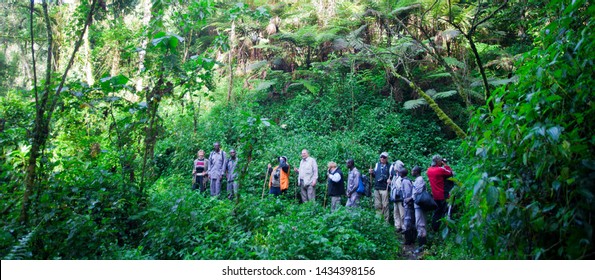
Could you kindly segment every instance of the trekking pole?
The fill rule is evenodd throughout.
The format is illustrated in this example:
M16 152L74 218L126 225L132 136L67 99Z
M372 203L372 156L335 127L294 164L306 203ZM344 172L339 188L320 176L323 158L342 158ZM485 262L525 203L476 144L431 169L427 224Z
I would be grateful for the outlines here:
M265 173L265 181L264 179L262 194L261 199L265 198L264 197L265 192L265 188L269 173L268 175L268 166L267 169Z

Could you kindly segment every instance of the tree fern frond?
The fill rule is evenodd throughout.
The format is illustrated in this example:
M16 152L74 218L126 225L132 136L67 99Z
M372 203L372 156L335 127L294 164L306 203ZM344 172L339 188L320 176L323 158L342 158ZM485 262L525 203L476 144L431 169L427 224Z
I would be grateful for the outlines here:
M475 98L479 100L485 100L485 98L484 94L470 89L467 89L465 92L470 96Z
M451 66L455 66L459 68L464 68L466 67L464 63L461 62L455 58L451 57L445 57L444 60L447 64Z
M278 81L274 80L263 80L265 81L260 81L255 89L257 91L261 91L269 89L272 86Z
M412 5L403 7L399 7L390 12L389 16L393 17L399 15L404 12L412 10L421 8L422 7L421 4L414 4Z
M347 37L350 38L355 38L360 37L360 36L365 29L366 31L367 25L367 24L360 26L359 28L351 32Z
M257 70L267 65L268 63L268 61L266 60L261 60L263 61L258 61L247 66L247 70L250 71Z
M498 86L505 85L510 83L514 83L518 82L518 76L514 76L509 79L490 79L488 82L489 84L497 87Z
M451 91L446 91L435 93L432 97L435 99L441 99L450 97L457 94L457 91L455 90L449 90Z
M418 99L406 101L403 105L404 109L410 110L415 109L428 104L423 98L420 98Z
M16 245L12 247L12 248L9 254L4 257L3 259L8 260L18 260L29 259L32 257L32 253L29 249L29 243L32 238L36 232L38 228L39 227L35 227L33 230L26 235L22 237Z
M426 78L430 79L437 78L450 77L450 73L446 72L439 72L441 73L437 73L425 76L423 77Z
M433 98L434 98L434 97L437 92L435 89L429 89L425 91L426 94Z

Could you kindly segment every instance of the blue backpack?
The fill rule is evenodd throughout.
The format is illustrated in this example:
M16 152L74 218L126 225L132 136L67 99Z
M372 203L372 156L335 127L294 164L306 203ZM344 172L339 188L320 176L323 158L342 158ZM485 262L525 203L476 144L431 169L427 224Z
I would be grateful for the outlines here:
M364 175L360 175L360 181L359 179L358 187L356 191L358 194L368 196L368 197L371 196L371 191L369 186L369 184L370 186L368 177Z

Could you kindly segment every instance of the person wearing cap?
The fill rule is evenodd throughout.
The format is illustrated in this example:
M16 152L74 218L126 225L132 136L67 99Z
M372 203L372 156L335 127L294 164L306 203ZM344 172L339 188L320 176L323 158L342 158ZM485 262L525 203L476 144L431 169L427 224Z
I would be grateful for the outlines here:
M269 185L269 194L272 194L276 196L280 195L284 191L288 189L289 185L289 166L287 163L287 156L282 156L278 158L279 164L273 168L271 168L271 164L268 164L268 170L270 174Z
M310 201L315 202L315 187L317 182L318 176L318 168L316 160L310 156L308 150L303 149L301 153L302 161L301 159L299 169L295 168L294 170L298 173L298 181L300 188L301 198L303 203Z
M447 205L446 200L444 189L445 184L445 180L453 175L451 167L445 164L445 163L440 155L433 155L431 165L427 170L427 174L432 192L433 198L438 206L434 213L432 217L432 228L434 231L438 231L440 225L439 221L443 218L446 213L447 209Z
M345 193L345 183L343 178L343 174L341 170L334 161L332 161L327 164L328 170L327 174L328 180L328 195L331 199L331 212L337 210L341 202L341 198Z
M354 165L354 160L349 158L346 162L347 167L349 170L347 182L347 200L346 207L357 207L359 204L360 195L357 191L361 175L357 168Z
M389 205L388 182L389 176L388 153L386 152L381 152L379 162L377 162L374 169L369 169L370 176L374 179L374 206L376 210L376 213L379 217L382 213L387 224L389 221Z
M228 198L231 199L238 194L239 187L238 178L238 174L236 169L237 165L237 155L235 149L231 149L229 152L230 156L226 164L226 168L225 170L226 174L227 186Z

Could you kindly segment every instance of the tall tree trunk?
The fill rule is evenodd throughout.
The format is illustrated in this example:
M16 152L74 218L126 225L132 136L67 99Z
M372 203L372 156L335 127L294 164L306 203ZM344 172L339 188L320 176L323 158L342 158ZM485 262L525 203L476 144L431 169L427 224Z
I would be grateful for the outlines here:
M228 60L229 62L229 72L230 70L229 86L227 100L228 104L231 101L233 88L234 69L233 64L233 55L235 36L235 20L232 20L231 27L230 40L230 47Z
M89 32L85 32L84 37L83 35L84 45L84 53L85 61L84 70L87 84L91 86L94 84L94 79L92 69L91 54L89 38Z
M136 84L136 90L140 92L143 90L143 80L142 73L144 66L144 62L146 54L146 50L148 43L148 31L146 37L145 35L141 44L141 50L139 53L139 57L138 78ZM143 10L143 18L142 23L144 28L147 28L151 20L152 13L151 12L152 4L152 0L145 0L141 2Z

